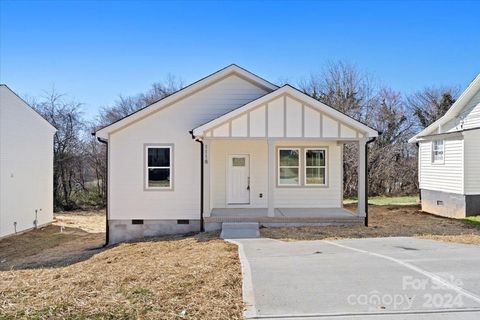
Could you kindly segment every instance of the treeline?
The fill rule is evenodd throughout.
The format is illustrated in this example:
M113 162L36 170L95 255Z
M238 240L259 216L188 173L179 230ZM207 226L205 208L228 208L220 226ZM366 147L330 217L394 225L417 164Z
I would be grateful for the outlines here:
M417 168L417 151L415 146L408 144L407 140L417 132L443 115L453 103L458 93L457 88L426 88L412 94L407 95L388 87L376 85L374 79L354 66L343 62L327 64L321 73L311 75L296 84L298 88L318 100L382 132L381 136L370 147L368 164L370 195L408 195L418 193ZM182 88L184 83L171 75L164 80L154 84L147 92L134 96L126 97L120 96L113 105L100 108L98 116L93 121L87 121L82 112L82 104L71 101L65 96L54 91L42 97L30 101L32 106L58 129L54 139L54 205L56 211L105 206L105 147L90 134L98 129L130 114ZM344 190L346 196L356 196L358 152L356 144L347 144L344 153Z

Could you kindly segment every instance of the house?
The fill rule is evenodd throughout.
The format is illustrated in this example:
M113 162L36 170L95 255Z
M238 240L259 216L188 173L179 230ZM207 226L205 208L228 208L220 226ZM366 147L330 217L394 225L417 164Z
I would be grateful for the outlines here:
M224 222L257 222L267 225L289 225L343 223L364 223L367 212L365 203L366 187L365 145L379 135L377 131L287 85L279 87L236 65L230 65L96 132L96 137L108 147L108 238L111 243L149 236L204 230L219 230ZM343 148L346 143L359 143L359 206L356 215L343 208Z
M479 74L446 113L445 115L413 137L408 142L418 144L418 172L421 195L422 211L448 217L463 218L467 216L480 214L480 163L478 159L480 155L480 76Z
M56 129L51 125L8 87L2 84L0 88L0 238L48 224L53 221L53 139Z

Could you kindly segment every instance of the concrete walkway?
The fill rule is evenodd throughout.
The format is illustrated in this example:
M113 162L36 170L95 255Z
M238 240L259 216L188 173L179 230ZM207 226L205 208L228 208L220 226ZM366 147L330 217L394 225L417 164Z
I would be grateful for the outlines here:
M329 241L311 241L285 242L263 238L234 240L239 246L244 278L244 299L247 306L245 317L252 319L471 319L480 319L480 246L448 243L410 238L384 238Z

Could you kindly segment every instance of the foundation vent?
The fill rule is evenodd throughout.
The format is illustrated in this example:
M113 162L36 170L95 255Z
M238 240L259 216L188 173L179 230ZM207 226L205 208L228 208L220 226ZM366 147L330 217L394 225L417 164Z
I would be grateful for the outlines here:
M133 219L132 222L133 225L142 225L144 224L144 220L142 219Z
M436 202L438 207L439 206L443 206L444 204L444 202L440 200L438 200Z
M181 220L177 220L177 224L189 224L189 220L187 219L179 219Z

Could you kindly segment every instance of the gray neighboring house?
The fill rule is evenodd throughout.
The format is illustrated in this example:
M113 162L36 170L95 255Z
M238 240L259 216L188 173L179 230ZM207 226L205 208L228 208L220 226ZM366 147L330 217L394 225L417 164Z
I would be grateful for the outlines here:
M419 186L421 190L422 211L448 217L461 218L468 216L480 214L480 79L480 73L451 107L445 115L409 140L409 142L418 144L418 166Z

